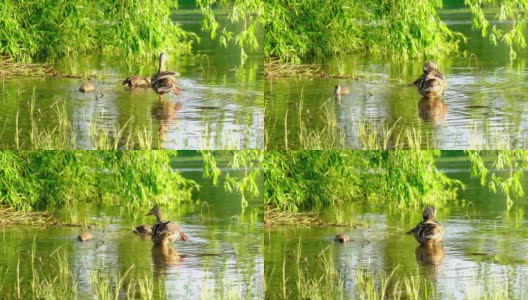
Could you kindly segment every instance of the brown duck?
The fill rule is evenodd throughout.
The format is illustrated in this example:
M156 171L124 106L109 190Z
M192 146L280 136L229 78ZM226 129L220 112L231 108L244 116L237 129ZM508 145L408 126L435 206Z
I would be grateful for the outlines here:
M151 83L152 88L159 96L161 102L161 97L165 94L173 92L174 94L179 95L180 91L177 81L176 77L179 76L179 73L171 71L166 71L165 66L168 60L168 57L166 53L161 53L159 59L159 68L157 73L152 76Z
M427 206L423 211L423 220L416 227L406 233L408 234L412 234L419 243L423 245L427 245L436 244L443 241L444 235L444 229L443 225L439 223L436 219L436 208L433 206Z
M439 72L437 64L431 61L425 63L423 67L423 74L416 80L413 83L418 89L421 95L425 97L439 97L443 95L447 87L447 82L444 76Z
M166 245L171 242L178 240L189 241L189 239L184 233L180 231L180 226L172 221L162 221L161 212L160 207L155 207L146 215L155 215L157 222L152 228L152 239L155 245Z
M122 84L123 86L127 86L130 88L150 88L151 86L151 81L149 77L143 77L135 75L134 76L130 76L126 79L124 80Z

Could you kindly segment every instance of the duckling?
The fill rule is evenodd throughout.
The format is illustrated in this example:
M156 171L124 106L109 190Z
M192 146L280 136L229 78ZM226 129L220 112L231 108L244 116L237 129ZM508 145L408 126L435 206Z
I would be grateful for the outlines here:
M413 83L418 89L421 95L425 97L438 97L443 95L447 87L447 82L443 75L439 72L437 64L431 61L425 63L423 67L424 73L417 79Z
M350 241L350 239L349 235L345 234L346 233L343 233L336 235L334 241L335 239L335 242L345 243L349 241Z
M443 225L439 223L436 219L436 210L435 206L429 206L424 209L422 213L423 219L416 227L406 233L408 234L412 234L419 243L423 245L435 244L443 241L444 234L444 230Z
M141 235L151 235L152 233L152 227L147 225L141 225L137 227L132 231L135 233Z
M78 239L79 241L83 242L93 239L93 237L92 233L88 232L89 231L84 231L79 234Z
M159 96L161 102L161 97L165 94L173 92L177 95L180 95L180 90L177 81L176 77L179 76L179 73L165 70L165 66L168 60L168 57L166 53L161 53L159 59L159 68L157 73L152 76L151 83L152 88Z
M150 88L151 86L151 79L148 77L143 77L135 75L133 75L124 80L122 84L123 86L127 86L130 88L136 88L134 87L141 88Z
M334 96L335 100L340 101L341 101L341 96L349 94L349 89L346 87L340 85L336 85L335 88L334 92Z
M146 215L155 215L157 222L152 228L152 239L155 245L165 245L170 242L178 240L188 241L190 240L184 233L180 231L180 226L174 222L168 221L162 221L161 215L161 211L159 207L155 207Z
M91 92L95 90L95 85L93 83L89 82L85 82L80 86L79 91L84 93L89 92Z

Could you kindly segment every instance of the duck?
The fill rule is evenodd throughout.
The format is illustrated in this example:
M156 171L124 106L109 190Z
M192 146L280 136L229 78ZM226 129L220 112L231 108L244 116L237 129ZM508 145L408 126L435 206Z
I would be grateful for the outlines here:
M95 85L93 83L89 82L85 82L80 86L79 91L84 93L91 92L95 90Z
M422 211L423 220L416 227L406 233L408 234L412 234L418 242L422 245L434 245L443 241L444 235L444 229L443 225L439 223L436 219L436 206L428 206Z
M127 86L130 88L150 88L151 86L151 79L148 77L143 77L135 75L131 76L130 76L124 80L122 84L123 86Z
M334 239L335 241L336 242L345 243L349 241L350 241L350 239L349 235L345 234L346 233L343 233L336 235Z
M443 74L439 72L437 63L430 61L423 64L423 74L416 80L413 83L418 89L421 95L428 98L439 97L443 95L447 87L447 82Z
M146 216L152 215L156 217L157 222L152 228L152 240L155 245L166 245L171 242L178 240L189 241L190 239L184 233L180 231L180 226L172 221L162 221L161 212L160 207L154 207Z
M137 226L133 231L135 233L141 235L151 235L152 233L152 226L146 225L139 225L141 226Z
M78 239L79 241L83 242L93 239L93 237L92 233L88 232L89 231L84 231L79 234Z
M168 55L165 53L161 53L159 59L159 65L158 72L152 76L151 81L151 87L159 96L161 102L161 97L165 94L173 92L177 95L180 95L180 90L177 81L176 77L179 76L179 73L171 71L166 71L165 66L168 60Z
M349 90L347 87L339 85L336 85L335 88L334 93L334 97L337 101L341 101L341 96L349 94Z

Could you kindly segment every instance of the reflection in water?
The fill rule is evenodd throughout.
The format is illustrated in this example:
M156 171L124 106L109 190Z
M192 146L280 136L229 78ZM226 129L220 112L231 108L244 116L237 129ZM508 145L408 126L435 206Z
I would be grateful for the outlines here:
M152 250L152 257L154 269L154 275L161 275L165 274L168 268L176 266L180 264L184 259L186 255L180 255L175 248L170 245L164 244L159 245L153 245Z
M165 149L166 145L167 137L169 130L169 125L173 124L177 127L177 112L182 108L182 104L179 102L175 103L168 101L161 100L161 101L154 103L152 109L152 117L160 121L160 127L158 131L160 147Z
M427 267L426 272L431 280L435 280L439 269L444 264L445 260L445 251L443 245L436 245L430 244L428 245L420 245L416 248L415 252L416 256L416 260L424 266Z
M431 123L436 124L440 124L447 120L447 115L448 109L443 99L431 98L424 97L418 102L419 117L425 121L433 122Z

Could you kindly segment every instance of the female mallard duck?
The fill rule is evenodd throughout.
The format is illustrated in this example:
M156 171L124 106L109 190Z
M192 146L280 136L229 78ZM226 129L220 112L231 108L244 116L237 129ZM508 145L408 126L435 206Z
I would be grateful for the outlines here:
M349 235L348 235L344 233L336 235L335 239L334 239L336 242L345 243L349 241L350 241L350 239Z
M413 83L418 89L421 95L425 97L438 97L443 95L447 87L447 82L443 75L438 71L438 67L436 63L431 61L432 62L426 62L423 67L424 71L422 75L416 80Z
M141 235L151 235L152 233L152 227L147 225L141 225L137 227L132 231L135 233Z
M166 53L161 53L159 59L159 68L157 73L152 76L151 83L152 88L159 96L161 102L161 96L168 93L172 92L179 96L180 91L176 78L180 73L165 70L165 66L168 60L168 57Z
M174 222L168 221L162 221L161 215L161 211L159 207L155 207L146 215L154 215L157 220L156 224L152 228L152 239L155 245L165 245L171 242L178 240L189 241L189 239L184 233L180 231L180 226Z
M151 86L151 81L149 77L143 77L135 75L129 77L123 81L122 85L124 86L128 86L130 88L150 88Z
M336 85L335 88L334 93L334 97L337 101L341 101L341 96L349 94L349 89L346 87L340 85Z
M443 225L439 223L436 219L436 208L433 206L427 206L423 211L423 220L414 228L406 233L412 234L419 243L423 245L429 245L438 243L443 241L444 234L444 230Z

